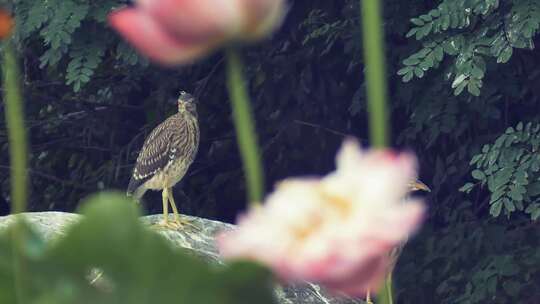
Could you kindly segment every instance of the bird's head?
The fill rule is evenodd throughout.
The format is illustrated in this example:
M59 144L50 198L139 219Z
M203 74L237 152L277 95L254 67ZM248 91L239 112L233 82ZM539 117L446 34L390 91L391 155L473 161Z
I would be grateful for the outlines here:
M196 115L196 100L194 96L184 91L181 91L179 96L178 99L178 111L181 113L189 112L193 115Z
M422 191L431 192L431 189L424 183L419 180L415 180L410 182L409 181L409 185L410 191Z

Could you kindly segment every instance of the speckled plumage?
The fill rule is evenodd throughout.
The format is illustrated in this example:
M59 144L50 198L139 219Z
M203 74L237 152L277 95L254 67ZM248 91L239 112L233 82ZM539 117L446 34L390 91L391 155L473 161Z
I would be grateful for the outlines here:
M132 195L135 199L139 200L148 189L159 190L172 187L183 178L194 159L198 149L199 139L199 131L198 122L195 107L191 102L179 101L179 112L167 119L155 128L146 139L140 152L127 190L127 195Z

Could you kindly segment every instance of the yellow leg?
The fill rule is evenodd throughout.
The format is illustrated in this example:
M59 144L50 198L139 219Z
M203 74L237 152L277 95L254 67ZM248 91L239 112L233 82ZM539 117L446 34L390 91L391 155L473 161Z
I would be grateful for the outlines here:
M174 221L175 221L174 225L169 225L176 229L180 228L186 225L190 226L196 230L200 230L200 228L193 224L185 220L181 220L179 214L177 207L175 203L173 195L172 188L168 188L168 192L169 194L168 199L174 214Z
M163 221L162 221L157 225L168 229L173 229L175 230L181 227L181 224L179 220L178 212L176 206L172 197L172 193L171 188L164 188L162 191L163 216ZM172 223L168 221L168 213L169 203L171 204L172 208L175 218L174 222Z
M168 188L164 188L162 192L162 196L163 212L163 219L164 219L163 223L166 227L168 223L168 196L169 198Z
M168 192L170 193L169 198L169 202L173 211L174 215L174 219L176 224L181 225L181 224L178 211L174 200L174 196L172 190L172 188L168 188Z

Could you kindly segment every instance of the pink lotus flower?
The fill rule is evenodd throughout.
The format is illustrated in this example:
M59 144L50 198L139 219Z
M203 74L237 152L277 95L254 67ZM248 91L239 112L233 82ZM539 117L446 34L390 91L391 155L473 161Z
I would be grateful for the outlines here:
M280 24L285 12L285 0L138 0L135 7L122 8L110 14L109 21L111 25L144 54L156 61L167 65L184 64L208 53L226 41L235 40L252 41L263 37L272 31Z
M425 208L419 200L404 201L409 189L409 182L416 177L416 162L413 156L408 154L397 154L387 151L362 151L356 141L347 139L337 156L337 170L322 178L290 178L278 184L275 191L268 196L264 207L256 208L240 217L237 229L220 235L217 240L221 253L225 258L246 258L260 262L270 267L282 280L296 282L307 281L324 285L331 290L357 296L364 295L367 289L377 290L386 275L390 263L389 252L418 228Z

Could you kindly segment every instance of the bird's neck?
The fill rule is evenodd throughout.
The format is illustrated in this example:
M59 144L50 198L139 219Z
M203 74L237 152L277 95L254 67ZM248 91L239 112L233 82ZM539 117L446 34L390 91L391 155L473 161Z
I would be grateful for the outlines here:
M196 112L194 116L194 114L186 110L184 110L176 113L175 116L181 119L197 123L197 117Z

